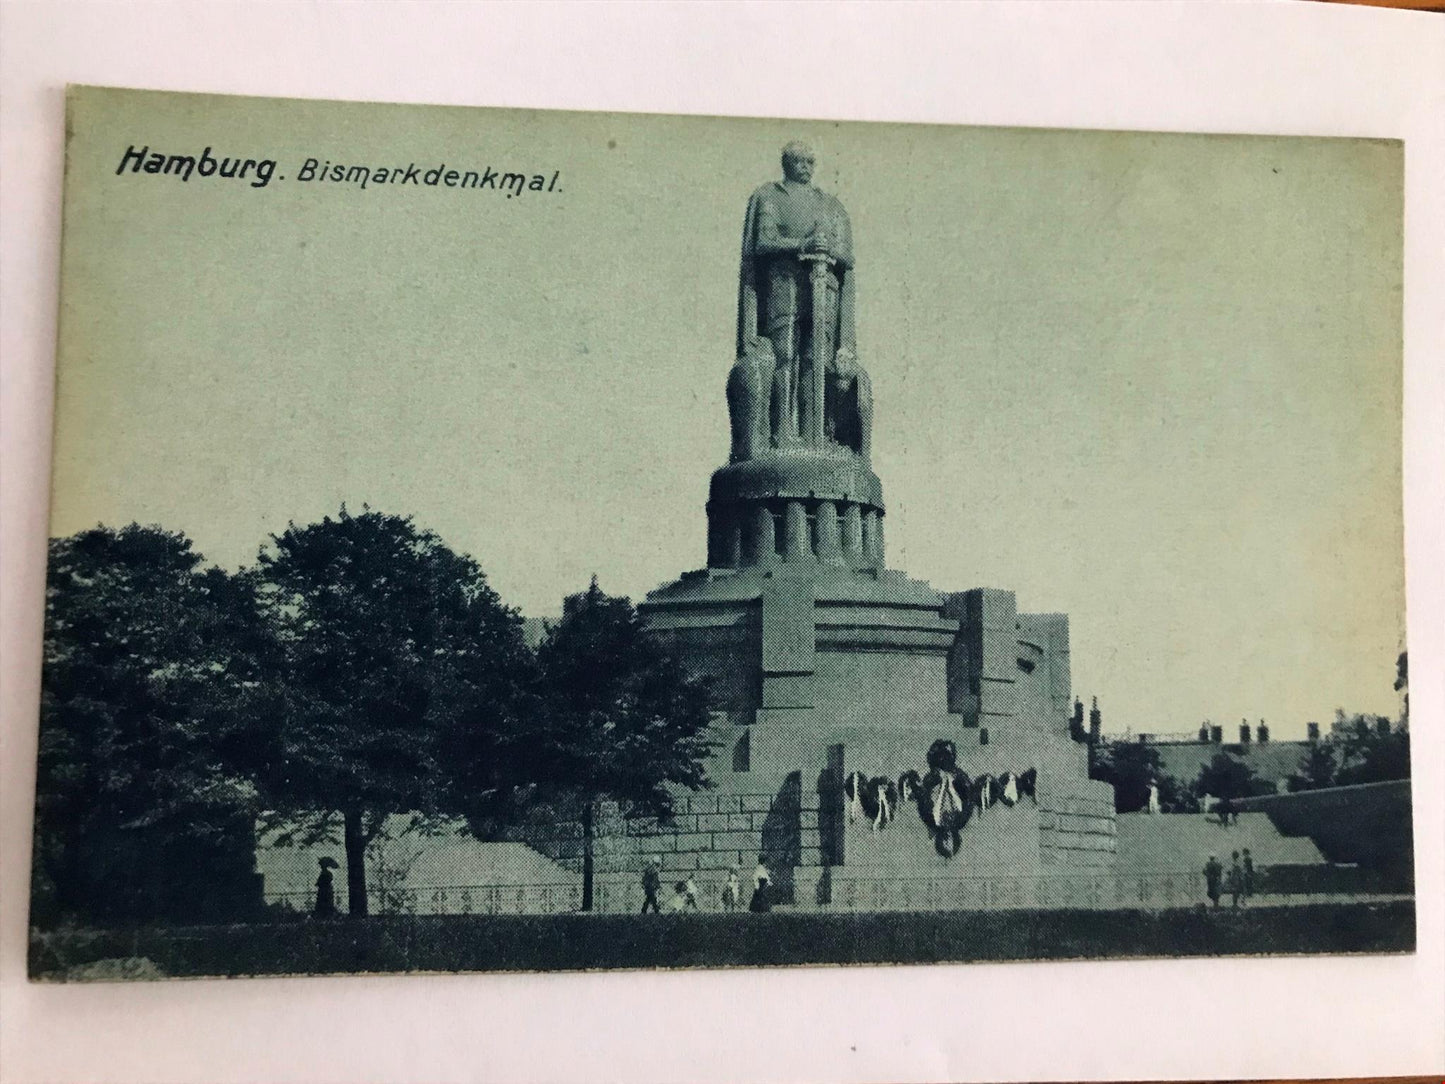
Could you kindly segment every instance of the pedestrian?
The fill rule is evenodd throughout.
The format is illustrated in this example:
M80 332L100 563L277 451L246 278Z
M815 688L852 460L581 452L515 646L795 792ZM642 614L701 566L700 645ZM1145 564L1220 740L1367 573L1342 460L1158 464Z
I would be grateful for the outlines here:
M316 881L316 897L313 914L318 918L329 918L336 916L336 909L334 891L334 878L330 870L338 865L334 859L324 857L319 859L320 873Z
M1242 851L1243 883L1244 896L1247 900L1255 894L1256 888L1256 880L1255 869L1250 849L1246 847Z
M680 913L687 907L686 882L680 881L675 883L674 888L673 895L669 902L669 913Z
M1215 909L1219 906L1221 895L1221 886L1223 874L1223 868L1216 855L1211 854L1203 870L1206 880L1207 895Z
M1147 813L1152 814L1158 814L1161 812L1159 796L1159 788L1156 781L1151 780L1148 785Z
M768 913L771 907L769 878L765 875L758 880L749 905L749 911L755 913Z
M724 910L730 912L734 911L738 908L740 901L740 892L739 871L735 865L729 869L727 880L722 893L722 905Z
M753 881L755 889L763 883L770 882L771 878L770 872L765 863L763 856L759 856L758 862L753 874Z
M647 913L650 907L653 913L660 913L658 894L660 890L661 882L658 862L654 859L647 864L642 876L642 883L644 894L644 899L641 910L643 914Z
M698 889L693 875L689 874L684 884L685 908L694 912L699 910L698 895Z
M1226 888L1232 898L1232 907L1239 908L1244 891L1244 876L1240 860L1240 852L1235 850L1232 854L1232 864L1227 877Z

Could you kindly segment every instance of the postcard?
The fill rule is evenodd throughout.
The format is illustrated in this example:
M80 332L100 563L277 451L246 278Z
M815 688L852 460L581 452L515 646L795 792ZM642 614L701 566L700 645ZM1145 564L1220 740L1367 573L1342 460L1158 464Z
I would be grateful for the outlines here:
M753 967L1414 951L1415 911L1401 479L1403 151L1397 141L581 113L267 99L77 87L69 90L55 446L29 946L32 979L64 981L345 973Z

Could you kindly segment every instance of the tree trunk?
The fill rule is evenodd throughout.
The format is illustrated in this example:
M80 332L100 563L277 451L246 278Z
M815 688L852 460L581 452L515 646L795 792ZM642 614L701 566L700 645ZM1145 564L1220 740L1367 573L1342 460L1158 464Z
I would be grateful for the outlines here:
M594 800L589 799L584 802L583 811L582 897L581 910L590 912L593 908L594 882Z
M365 866L366 839L363 832L362 811L353 809L344 812L344 840L347 868L348 912L351 917L366 916L368 912Z

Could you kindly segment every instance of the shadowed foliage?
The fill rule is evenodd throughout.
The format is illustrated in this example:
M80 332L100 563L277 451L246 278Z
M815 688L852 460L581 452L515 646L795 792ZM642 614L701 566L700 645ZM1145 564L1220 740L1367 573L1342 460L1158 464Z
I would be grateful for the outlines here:
M41 927L63 919L106 920L215 916L243 909L251 883L255 788L247 781L275 698L267 676L274 671L275 647L257 604L253 578L205 567L185 534L133 524L118 530L102 526L50 542L38 765L32 922Z
M597 802L615 799L629 813L665 818L672 812L672 786L696 791L709 785L702 765L712 746L707 734L711 715L707 683L687 676L680 661L647 630L629 599L603 594L594 579L587 591L566 599L562 620L550 627L538 651L544 705L528 748L531 775L541 792L566 796L580 806L584 835L582 908L589 911L592 901L592 845Z
M390 813L411 812L419 828L465 804L476 805L505 790L515 777L520 715L533 679L532 657L524 642L520 615L503 605L474 560L451 551L433 532L416 527L410 518L370 511L354 516L343 507L338 517L283 532L259 556L264 601L284 651L285 702L276 724L277 756L262 776L264 789L289 832L281 841L315 842L328 836L339 813L347 862L348 912L358 916L367 913L364 852Z

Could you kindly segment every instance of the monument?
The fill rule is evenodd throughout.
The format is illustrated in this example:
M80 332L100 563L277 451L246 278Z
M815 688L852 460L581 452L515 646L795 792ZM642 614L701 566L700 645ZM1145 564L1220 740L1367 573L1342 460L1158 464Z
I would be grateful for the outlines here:
M729 462L713 473L707 501L707 565L651 592L641 607L653 633L668 640L694 671L711 675L716 698L714 791L678 797L676 817L665 825L619 824L601 867L618 906L647 863L720 881L730 868L768 867L780 902L801 907L967 907L1005 891L1022 903L1049 903L1067 871L1108 868L1114 851L1112 787L1087 778L1085 747L1070 738L1069 632L1066 614L1018 612L1013 592L988 587L943 592L886 566L883 486L871 466L872 386L856 352L853 229L842 203L812 185L813 153L793 142L782 151L783 177L757 188L748 202L742 237L735 360L725 384L731 427Z

